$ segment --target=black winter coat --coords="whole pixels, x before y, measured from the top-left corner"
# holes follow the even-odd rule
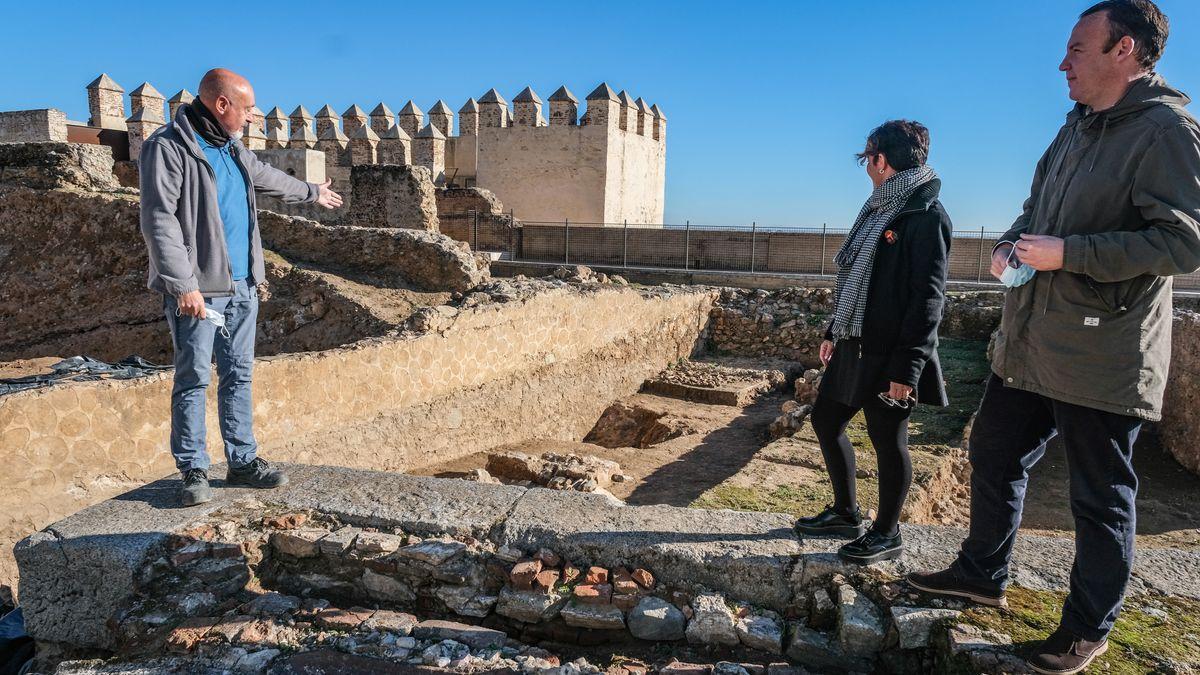
[[[935,179],[917,189],[901,211],[885,230],[879,241],[869,288],[861,341],[845,341],[838,344],[821,383],[820,393],[847,405],[861,407],[867,398],[888,390],[890,381],[912,386],[920,403],[942,406],[949,405],[937,351],[938,339],[937,331],[942,317],[953,224],[938,199],[941,182]],[[832,331],[827,329],[825,338],[832,341]]]

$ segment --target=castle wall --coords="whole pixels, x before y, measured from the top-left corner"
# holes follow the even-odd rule
[[[560,221],[566,218],[576,222],[604,223],[606,186],[609,158],[609,137],[603,128],[591,126],[552,126],[540,127],[519,126],[515,127],[484,127],[479,130],[477,184],[493,192],[516,217],[524,221]]]
[[[644,224],[659,224],[663,222],[665,186],[665,144],[648,136],[639,135],[633,131],[612,131],[609,146],[609,157],[605,185],[605,216],[603,222],[615,224],[626,222]]]

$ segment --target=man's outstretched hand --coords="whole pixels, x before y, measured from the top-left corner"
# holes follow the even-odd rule
[[[328,209],[339,208],[343,203],[343,198],[337,193],[330,189],[331,180],[327,179],[326,181],[318,186],[319,195],[316,203]]]

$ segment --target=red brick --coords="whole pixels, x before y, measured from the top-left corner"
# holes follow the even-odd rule
[[[623,567],[619,567],[613,570],[613,585],[615,593],[630,594],[638,592],[641,589],[633,579],[629,571]]]
[[[193,617],[185,620],[172,630],[166,640],[167,649],[172,652],[185,653],[191,650],[209,631],[220,620],[214,617]]]
[[[653,590],[655,584],[655,580],[652,574],[648,571],[639,567],[631,573],[632,578],[641,586],[647,590]]]
[[[591,585],[608,583],[609,573],[605,568],[592,566],[588,569],[584,577],[583,583]]]
[[[610,604],[612,596],[612,587],[607,584],[582,584],[576,586],[573,590],[574,597],[580,602],[586,604],[601,605]]]
[[[557,586],[561,574],[555,570],[542,570],[535,578],[533,584],[533,589],[543,593],[547,593]]]
[[[511,570],[509,575],[509,579],[513,587],[518,590],[531,590],[535,579],[542,570],[542,563],[540,560],[533,559],[521,561],[515,564]]]

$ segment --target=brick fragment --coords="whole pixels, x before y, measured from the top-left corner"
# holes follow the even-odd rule
[[[535,579],[542,570],[542,561],[535,559],[520,561],[514,565],[509,575],[510,582],[515,589],[520,590],[531,590]]]
[[[593,566],[588,569],[584,577],[584,584],[594,585],[607,583],[609,579],[609,574],[607,569],[600,567]]]
[[[613,570],[612,577],[612,584],[616,593],[629,594],[637,593],[640,589],[639,585],[634,581],[629,571],[623,567],[619,567]]]
[[[557,570],[547,569],[543,569],[535,578],[533,582],[533,589],[543,593],[547,593],[556,587],[560,578],[560,574]]]
[[[639,567],[633,571],[631,575],[635,582],[639,584],[643,588],[647,590],[653,590],[655,584],[655,580],[652,574],[648,571]]]
[[[612,589],[611,585],[605,584],[581,584],[574,587],[573,592],[574,596],[581,604],[606,605],[611,603],[612,593]]]

